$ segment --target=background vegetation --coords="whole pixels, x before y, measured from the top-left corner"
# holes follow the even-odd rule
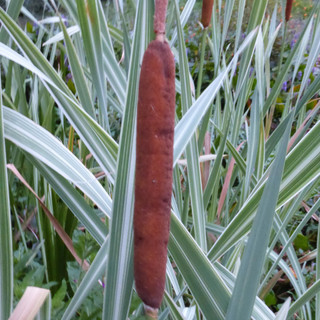
[[[158,319],[273,319],[320,319],[320,264],[319,260],[320,120],[319,113],[320,69],[320,7],[308,0],[294,1],[291,21],[284,23],[285,1],[250,0],[215,0],[211,25],[205,31],[199,22],[201,3],[194,0],[172,1],[168,4],[167,37],[176,59],[176,116],[172,210],[166,290]],[[135,131],[137,94],[140,65],[145,48],[153,38],[152,24],[154,7],[153,0],[101,2],[97,0],[43,1],[47,18],[36,18],[23,4],[23,0],[7,1],[7,11],[0,9],[1,100],[0,113],[0,319],[7,319],[28,285],[49,288],[51,292],[51,304],[46,305],[53,319],[137,319],[143,315],[143,305],[134,290],[132,263],[132,219],[135,158]]]

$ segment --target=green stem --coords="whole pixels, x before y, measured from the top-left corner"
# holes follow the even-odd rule
[[[319,280],[320,278],[320,241],[320,224],[318,224],[318,233],[317,246],[317,250],[316,267],[316,280]],[[319,310],[320,302],[320,295],[319,291],[316,295],[316,315],[315,319],[318,320],[320,319],[320,308]]]
[[[286,41],[285,40],[285,36],[287,32],[287,23],[285,20],[284,27],[283,35],[282,40],[283,38],[281,48],[279,61],[278,70],[279,71],[278,74],[280,74],[282,65],[283,59],[284,50]]]
[[[201,45],[200,60],[198,77],[197,84],[196,97],[197,99],[200,95],[202,85],[203,73],[204,58],[206,46],[206,39],[208,32],[208,28],[205,28],[203,31]],[[207,129],[209,119],[208,114],[211,114],[211,109],[210,107],[204,118],[204,123],[201,128],[200,131],[199,139],[198,140],[199,152],[201,152],[202,147],[204,139],[204,136]]]
[[[197,99],[200,95],[202,83],[203,72],[204,58],[206,46],[206,39],[208,32],[208,28],[205,28],[202,35],[201,47],[200,56],[200,61],[198,77],[197,84],[196,97]]]

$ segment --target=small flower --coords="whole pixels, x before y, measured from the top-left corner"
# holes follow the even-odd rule
[[[70,26],[69,25],[67,16],[66,16],[63,14],[61,14],[62,21],[63,21],[66,27]]]
[[[284,83],[283,81],[282,89],[283,91],[287,91],[287,81],[285,81]]]
[[[297,79],[300,81],[302,77],[302,71],[299,71],[297,74]]]
[[[250,67],[249,73],[249,77],[251,77],[254,71],[254,68],[252,67]]]
[[[66,76],[66,82],[69,82],[67,81],[72,80],[73,76],[72,78],[72,73],[68,73]]]

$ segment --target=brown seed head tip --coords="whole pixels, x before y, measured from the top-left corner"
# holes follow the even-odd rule
[[[285,19],[287,23],[290,19],[291,13],[293,2],[293,0],[287,0],[286,4]]]
[[[214,0],[203,0],[202,11],[202,13],[201,22],[204,28],[206,28],[209,26],[212,14],[212,12],[213,4]]]

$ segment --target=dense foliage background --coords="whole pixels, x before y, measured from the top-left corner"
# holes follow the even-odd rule
[[[250,319],[320,319],[319,207],[320,203],[320,115],[319,111],[320,71],[320,5],[310,0],[294,0],[290,21],[284,21],[286,0],[215,0],[211,25],[204,30],[200,22],[201,2],[169,0],[166,36],[176,59],[176,118],[171,226],[165,295],[158,319]],[[110,1],[88,0],[64,1],[46,1],[34,12],[26,0],[7,0],[0,12],[1,99],[0,110],[0,319],[7,319],[29,285],[49,289],[51,293],[39,317],[58,319],[138,319],[143,316],[143,304],[135,293],[132,267],[132,230],[136,110],[140,65],[145,48],[153,38],[153,0]],[[29,295],[27,304],[37,307]]]

